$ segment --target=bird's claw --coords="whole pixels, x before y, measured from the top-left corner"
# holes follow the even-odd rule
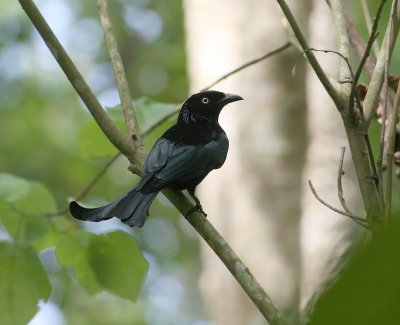
[[[185,215],[185,219],[188,219],[194,212],[198,212],[204,215],[204,217],[207,217],[207,215],[204,211],[201,205],[202,204],[196,204],[196,205],[187,211]]]

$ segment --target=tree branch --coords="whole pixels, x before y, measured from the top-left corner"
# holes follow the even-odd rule
[[[52,54],[64,72],[70,82],[106,136],[123,154],[127,156],[129,160],[133,161],[135,157],[129,137],[116,127],[103,108],[78,70],[65,50],[60,43],[34,3],[30,0],[19,0],[22,7],[43,39]]]
[[[373,33],[373,23],[371,19],[371,15],[368,4],[366,0],[361,0],[361,4],[363,12],[363,14],[367,28],[370,35]],[[380,48],[378,42],[379,41],[375,41],[373,47],[374,53],[376,58],[378,57]]]
[[[380,96],[381,90],[383,85],[385,72],[385,67],[386,57],[390,59],[392,54],[399,30],[400,24],[400,14],[398,5],[396,0],[392,4],[390,19],[386,30],[385,35],[383,42],[375,67],[371,80],[368,87],[368,91],[365,98],[364,103],[364,113],[367,124],[368,125],[373,115],[374,110],[377,106]],[[388,46],[384,45],[388,43]]]
[[[242,65],[226,74],[222,76],[212,83],[206,87],[201,90],[201,91],[205,91],[211,88],[220,82],[229,77],[246,68],[257,63],[270,57],[283,51],[292,46],[291,42],[288,42],[283,45],[265,54],[258,58],[252,60]]]
[[[359,64],[356,72],[354,78],[349,99],[349,106],[352,110],[354,106],[354,99],[356,94],[356,90],[361,73],[368,58],[370,54],[370,51],[378,35],[377,30],[383,8],[387,0],[382,0],[379,5],[371,30],[371,33],[366,47],[363,55]]]
[[[321,82],[332,99],[341,115],[344,125],[349,143],[362,197],[368,218],[370,218],[375,221],[380,219],[382,212],[381,203],[378,191],[373,167],[374,163],[370,161],[370,156],[371,152],[363,120],[356,114],[348,109],[348,96],[342,96],[346,94],[337,92],[333,87],[328,78],[323,72],[312,51],[307,51],[306,54],[311,65]],[[307,43],[302,33],[289,8],[284,0],[276,0],[280,6],[284,14],[292,28],[295,35],[303,49],[305,51],[309,48]]]
[[[292,29],[295,36],[303,50],[311,66],[327,92],[332,99],[338,109],[341,110],[345,108],[346,104],[333,86],[328,78],[317,60],[312,51],[307,51],[310,47],[307,42],[285,0],[276,0],[284,14],[288,22]]]
[[[367,229],[370,229],[368,220],[367,219],[355,216],[344,211],[342,211],[334,207],[322,199],[317,193],[311,181],[309,179],[308,183],[311,190],[316,199],[322,204],[324,205],[331,210],[337,213],[348,217],[361,226]]]
[[[335,26],[336,32],[336,36],[338,51],[346,60],[342,59],[340,60],[339,79],[341,81],[352,80],[353,78],[351,69],[348,64],[349,52],[349,43],[346,26],[342,5],[340,0],[331,0],[330,2],[333,19]],[[347,83],[342,83],[340,89],[343,97],[347,97],[350,93],[351,89],[351,85]]]
[[[97,0],[99,12],[100,21],[104,32],[105,42],[112,65],[121,103],[121,107],[123,112],[129,136],[133,143],[136,156],[141,156],[131,163],[134,164],[138,161],[144,160],[146,154],[141,136],[137,124],[136,118],[132,104],[132,101],[128,84],[123,66],[122,60],[119,52],[117,42],[114,33],[113,33],[111,20],[108,13],[107,0]],[[140,170],[141,166],[133,166]]]
[[[87,94],[89,88],[45,21],[36,7],[31,0],[18,0],[40,33],[53,54],[82,99],[99,124],[104,123],[103,118],[110,124],[107,128],[102,128],[104,133],[112,140],[115,146],[127,156],[137,163],[143,164],[143,161],[135,161],[141,157],[137,157],[133,148],[126,139],[130,140],[130,138],[123,135],[123,133],[117,129],[119,133],[115,134],[107,131],[112,130],[115,132],[116,127],[102,109],[101,105],[91,91]],[[272,302],[270,298],[265,292],[251,273],[217,231],[202,214],[194,213],[188,220],[220,258],[263,315],[271,325],[288,325],[288,322],[280,311]],[[178,209],[184,215],[194,205],[180,192],[167,189],[163,192],[167,197]],[[116,138],[125,140],[115,143]],[[74,81],[78,77],[78,87]],[[81,92],[83,88],[86,92]],[[126,146],[121,146],[122,142]]]
[[[345,147],[342,147],[340,157],[338,170],[337,181],[338,197],[344,210],[349,214],[354,215],[348,206],[344,198],[343,194],[342,179],[343,174],[344,176],[343,166],[345,150]]]
[[[245,291],[262,314],[271,325],[288,325],[288,322],[280,311],[273,303],[270,297],[265,292],[246,266],[235,253],[229,245],[202,213],[194,212],[187,220],[198,232],[222,261],[235,278]],[[182,192],[177,192],[167,188],[163,193],[177,208],[183,215],[194,206],[185,198]]]

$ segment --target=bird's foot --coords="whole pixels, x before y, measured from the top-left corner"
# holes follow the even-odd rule
[[[185,217],[185,219],[188,219],[194,212],[198,212],[204,215],[204,217],[207,217],[207,215],[204,211],[201,205],[201,204],[197,203],[199,204],[197,204],[186,212]]]

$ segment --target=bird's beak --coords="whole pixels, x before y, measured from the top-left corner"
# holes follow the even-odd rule
[[[243,98],[241,96],[234,94],[225,93],[225,96],[217,102],[220,104],[225,105],[229,103],[241,100],[243,100]]]

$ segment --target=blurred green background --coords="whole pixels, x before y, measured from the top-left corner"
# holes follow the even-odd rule
[[[0,227],[0,241],[6,243],[13,239],[18,243],[18,249],[13,251],[7,243],[0,247],[0,252],[7,256],[24,256],[19,265],[26,265],[27,274],[16,274],[27,287],[33,280],[46,282],[29,248],[32,244],[50,276],[52,286],[50,301],[40,303],[41,311],[29,324],[83,324],[188,324],[203,325],[208,324],[197,285],[200,266],[200,253],[198,235],[164,198],[160,195],[151,208],[151,216],[143,229],[131,229],[114,220],[83,226],[89,233],[81,231],[77,222],[68,215],[44,218],[43,214],[66,207],[68,198],[76,197],[111,158],[113,151],[103,142],[100,147],[107,154],[88,154],[81,132],[90,125],[91,117],[28,19],[17,1],[3,0],[0,4],[0,183],[0,199],[14,204],[18,211],[0,203],[0,219],[5,228]],[[157,108],[160,117],[188,96],[182,1],[148,0],[110,1],[111,16],[134,99],[146,97],[151,98],[150,107],[154,102],[171,103]],[[103,34],[98,21],[97,5],[94,1],[64,0],[37,0],[39,8],[104,107],[115,107],[119,102],[111,67],[103,42]],[[143,263],[142,252],[149,266],[143,286],[136,284],[135,290],[141,291],[137,303],[133,303],[134,297],[121,298],[125,289],[106,282],[107,266],[99,263],[105,261],[93,247],[102,246],[105,252],[118,252],[119,247],[110,247],[106,237],[97,235],[118,229],[129,236],[116,239],[112,237],[114,243],[131,247],[126,256],[116,254],[110,263],[123,267],[119,259],[133,257],[129,263]],[[99,204],[113,199],[130,189],[137,180],[127,169],[129,165],[125,158],[120,156],[85,199],[85,203]],[[171,124],[172,118],[145,138],[146,146],[151,146],[157,136]],[[349,5],[353,17],[366,35],[357,1]],[[92,265],[81,265],[85,259],[103,269],[105,273],[93,275]],[[372,132],[376,149],[379,129],[374,123]],[[13,265],[13,258],[0,259],[1,265]],[[12,275],[0,268],[3,283]],[[393,60],[392,69],[398,72],[400,59]],[[22,315],[29,315],[31,309],[19,306]],[[90,129],[87,133],[95,138],[96,130]],[[128,239],[134,237],[140,250]],[[58,254],[51,248],[53,244],[60,248]],[[37,290],[27,288],[26,295]],[[139,276],[145,274],[145,263]],[[34,212],[43,215],[31,218]]]
[[[17,1],[6,0],[0,3],[0,155],[0,173],[12,174],[24,179],[43,184],[53,195],[58,209],[65,207],[68,199],[78,195],[88,183],[108,161],[110,157],[89,158],[80,148],[79,140],[80,129],[92,119]],[[117,221],[111,221],[90,228],[96,234],[119,228],[134,236],[150,267],[137,304],[104,292],[92,297],[71,275],[72,269],[63,270],[55,264],[54,250],[49,249],[40,255],[50,275],[53,286],[50,302],[43,309],[47,311],[33,319],[33,324],[204,324],[202,306],[197,287],[199,263],[199,243],[195,233],[161,195],[151,209],[152,217],[142,229],[129,229]],[[182,5],[180,1],[146,0],[112,1],[109,5],[114,27],[133,97],[137,98],[145,96],[159,102],[179,103],[186,98],[188,89],[186,71]],[[45,0],[37,2],[38,7],[104,106],[111,107],[119,103],[111,66],[103,42],[103,33],[99,24],[96,1]],[[121,156],[86,198],[86,202],[97,203],[113,199],[127,190],[137,181],[127,169],[130,164]],[[77,231],[75,222],[68,214],[52,218],[47,222],[62,233],[73,237]],[[27,231],[33,237],[41,238],[44,227],[31,225]],[[151,145],[157,135],[171,124],[167,123],[147,138],[145,143]],[[68,252],[72,256],[78,253],[71,248]],[[3,229],[1,239],[9,238]]]

